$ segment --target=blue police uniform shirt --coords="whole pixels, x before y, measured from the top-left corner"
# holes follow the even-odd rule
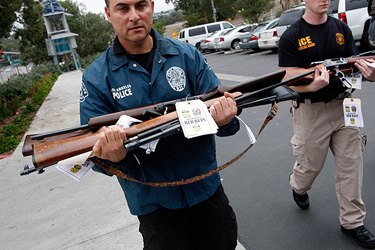
[[[111,47],[89,66],[83,74],[80,95],[80,108],[81,124],[87,124],[89,118],[120,111],[201,94],[208,92],[221,84],[202,54],[191,45],[163,37],[153,29],[151,33],[154,39],[155,50],[151,76],[143,67],[116,48],[119,44],[117,38]],[[182,133],[176,135],[160,139],[155,152],[147,155],[144,149],[136,149],[128,153],[127,157],[119,163],[114,165],[130,176],[144,182],[165,182],[188,179],[217,168],[215,140],[214,135],[209,135],[191,139],[186,139]],[[124,192],[131,213],[135,215],[145,215],[161,207],[176,209],[190,207],[203,201],[213,195],[220,183],[219,173],[188,185],[168,187],[153,187],[118,178],[120,184]],[[236,133],[239,128],[239,122],[234,118],[231,123],[219,129],[218,136],[227,136]],[[98,166],[94,166],[94,170],[108,174]]]

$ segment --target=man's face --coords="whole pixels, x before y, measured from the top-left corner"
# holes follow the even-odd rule
[[[316,14],[323,14],[327,13],[328,9],[330,5],[331,0],[304,0],[306,7]]]
[[[153,22],[154,2],[149,0],[109,0],[109,8],[106,7],[105,10],[107,17],[109,21],[112,25],[116,32],[121,42],[140,43],[146,39],[151,30]]]

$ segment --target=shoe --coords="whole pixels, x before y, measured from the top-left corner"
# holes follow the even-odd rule
[[[375,236],[370,232],[369,232],[365,226],[360,226],[356,228],[352,229],[345,229],[345,228],[341,226],[341,231],[346,234],[352,236],[359,245],[365,248],[371,248],[369,249],[375,248]]]
[[[305,210],[309,208],[309,197],[307,193],[303,194],[305,195],[301,195],[297,194],[292,188],[293,194],[293,198],[296,203],[301,209]]]

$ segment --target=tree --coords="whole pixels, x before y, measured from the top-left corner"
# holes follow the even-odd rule
[[[240,10],[243,17],[247,19],[250,23],[254,22],[258,23],[260,22],[260,18],[264,13],[268,11],[272,8],[274,4],[273,1],[265,0],[237,0],[235,3],[235,7]]]
[[[69,0],[65,0],[60,3],[67,13],[73,14],[73,16],[68,18],[67,19],[69,25],[70,31],[78,34],[79,36],[76,37],[77,47],[77,52],[81,57],[85,57],[89,55],[93,55],[99,52],[105,51],[111,43],[115,34],[113,30],[112,26],[105,18],[102,14],[96,14],[89,12],[86,14],[82,11],[86,8],[84,4],[78,4]]]
[[[179,21],[183,21],[184,20],[181,11],[174,11],[172,12],[162,20],[162,21],[164,25],[168,25],[173,24]]]
[[[5,38],[9,37],[11,31],[13,26],[13,24],[17,19],[17,14],[19,11],[22,5],[23,1],[21,0],[11,0],[13,1],[5,0],[0,0],[0,7],[1,11],[0,20],[0,38]]]
[[[200,20],[196,22],[188,22],[189,27],[191,23],[199,23],[203,19],[205,23],[214,22],[211,0],[165,0],[166,3],[172,3],[177,10],[182,10],[186,21],[188,19],[195,20]],[[214,2],[216,13],[217,20],[221,20],[231,18],[237,13],[233,5],[233,1],[227,0],[215,0]]]
[[[77,40],[77,51],[80,56],[83,57],[96,54],[96,53],[105,51],[111,44],[115,35],[114,31],[111,24],[105,20],[104,15],[91,13],[90,12],[82,17],[82,23],[83,27],[79,32],[79,36]]]
[[[163,22],[157,22],[153,24],[153,28],[161,34],[163,35],[166,31],[166,27],[164,26]]]
[[[19,50],[21,53],[21,58],[24,60],[32,61],[37,64],[49,59],[48,56],[46,47],[45,40],[47,36],[46,30],[43,21],[43,14],[45,10],[42,6],[38,1],[30,0],[24,0],[23,6],[21,8],[19,24],[20,23],[22,27],[15,30],[15,38],[20,40],[20,45]]]

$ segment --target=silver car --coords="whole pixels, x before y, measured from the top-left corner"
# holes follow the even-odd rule
[[[252,49],[256,51],[259,51],[258,41],[260,32],[262,32],[266,30],[274,28],[277,25],[278,19],[277,17],[276,19],[274,19],[263,22],[250,32],[247,33],[243,35],[241,35],[240,48],[243,49]]]
[[[241,35],[250,31],[255,27],[252,25],[241,25],[243,26],[236,27],[224,35],[220,35],[220,36],[215,38],[214,41],[214,49],[219,50],[228,50],[232,49],[236,50],[240,49],[239,44]]]
[[[225,29],[227,30],[222,30],[216,31],[211,34],[206,38],[202,40],[201,41],[201,51],[205,51],[208,50],[212,52],[216,51],[216,49],[214,47],[214,39],[217,37],[224,35],[233,29]]]

